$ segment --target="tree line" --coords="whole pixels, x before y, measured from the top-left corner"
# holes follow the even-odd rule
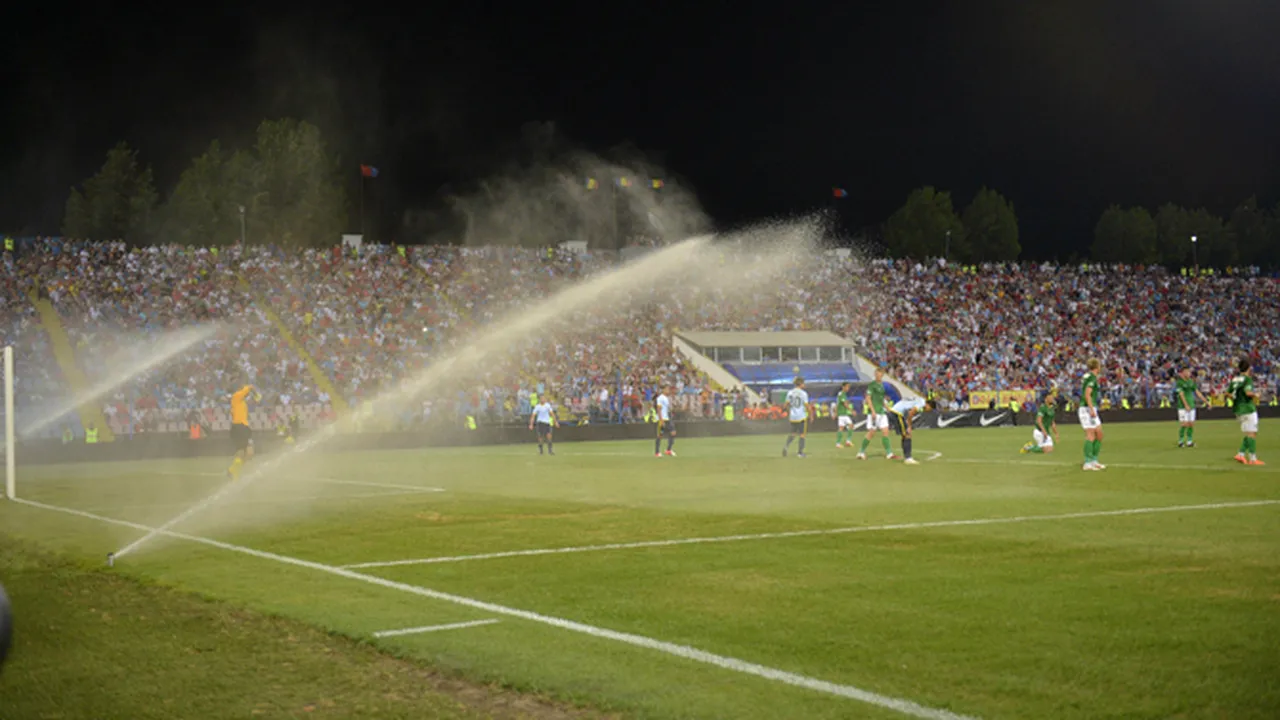
[[[1280,266],[1280,203],[1271,209],[1260,207],[1255,196],[1244,201],[1225,219],[1203,208],[1187,209],[1168,202],[1157,209],[1154,215],[1144,207],[1108,206],[1095,226],[1089,258],[1097,262],[1136,264],[1160,264],[1170,267],[1198,265],[1216,267],[1251,265],[1270,267]],[[883,241],[892,256],[917,258],[946,257],[962,263],[1013,261],[1021,255],[1018,221],[1013,205],[999,193],[984,186],[960,214],[955,211],[950,193],[924,186],[911,192],[903,206],[893,213],[883,227]]]
[[[194,158],[162,201],[151,170],[139,161],[136,151],[122,141],[108,152],[102,168],[79,187],[72,188],[66,204],[62,232],[67,237],[123,240],[132,245],[147,245],[156,242],[214,246],[232,245],[243,237],[250,242],[272,242],[290,246],[329,246],[337,243],[347,224],[348,203],[337,158],[331,155],[317,126],[293,119],[264,120],[257,129],[253,145],[232,151],[214,140],[203,154]]]
[[[159,242],[224,247],[242,239],[292,246],[327,246],[335,244],[347,227],[349,204],[338,158],[330,152],[317,126],[293,118],[262,121],[250,146],[230,151],[214,140],[204,153],[193,159],[163,199],[157,190],[152,170],[140,163],[136,151],[123,142],[111,149],[99,171],[78,187],[72,188],[66,204],[62,232],[71,238],[122,239],[135,246]],[[1095,227],[1090,256],[1093,261],[1138,264],[1227,266],[1240,265],[1280,266],[1280,203],[1268,210],[1249,197],[1224,219],[1202,208],[1189,210],[1170,203],[1159,207],[1153,215],[1146,207],[1107,207]],[[915,189],[883,225],[883,242],[893,257],[945,257],[962,263],[1012,261],[1021,255],[1018,219],[1013,204],[997,191],[983,186],[962,211],[957,213],[950,193],[930,186]]]

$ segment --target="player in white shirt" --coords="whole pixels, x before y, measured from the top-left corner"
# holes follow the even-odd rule
[[[548,454],[554,455],[554,449],[552,433],[552,428],[559,426],[555,414],[554,407],[545,395],[538,404],[532,410],[529,423],[530,430],[536,429],[539,453],[542,456],[544,440],[547,447]]]
[[[674,395],[674,387],[669,385],[654,399],[654,407],[657,418],[657,432],[655,440],[655,457],[662,457],[661,443],[664,435],[667,439],[667,448],[665,452],[666,456],[675,457],[673,447],[676,435],[676,427],[673,419],[671,402]]]
[[[807,393],[804,388],[805,382],[801,376],[794,379],[794,388],[787,392],[786,403],[791,429],[782,452],[783,457],[787,456],[789,447],[798,436],[799,442],[797,457],[806,457],[804,450],[806,441],[807,427],[813,413],[813,409]]]
[[[915,417],[922,411],[935,408],[933,401],[927,401],[917,397],[913,399],[901,399],[888,408],[888,415],[894,419],[894,429],[901,437],[904,463],[914,465],[919,463],[912,456],[912,423]]]

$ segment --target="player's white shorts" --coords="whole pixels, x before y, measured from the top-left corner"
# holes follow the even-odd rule
[[[854,422],[852,416],[843,415],[837,417],[838,430],[843,430],[846,428],[853,428]]]
[[[1181,408],[1178,411],[1178,421],[1181,423],[1194,423],[1196,420],[1196,409],[1192,408],[1191,409]]]
[[[873,417],[868,415],[867,427],[869,431],[880,430],[888,430],[889,424],[889,419],[887,413],[880,413]]]
[[[1253,412],[1248,414],[1237,416],[1243,433],[1256,433],[1258,429],[1259,418],[1257,413]]]
[[[1051,448],[1055,446],[1051,435],[1045,433],[1038,429],[1033,430],[1033,440],[1038,447],[1047,448]]]
[[[1102,425],[1100,416],[1096,417],[1091,414],[1089,408],[1081,406],[1078,410],[1078,416],[1081,426],[1086,430],[1098,428]]]

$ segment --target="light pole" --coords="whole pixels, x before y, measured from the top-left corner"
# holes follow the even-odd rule
[[[949,229],[946,233],[944,252],[944,260],[949,260],[949,247],[951,235],[951,231]]]
[[[245,246],[246,224],[246,208],[243,204],[239,206],[240,226],[241,231],[240,236],[240,242],[241,246]]]
[[[1193,251],[1193,268],[1198,272],[1197,245],[1197,235],[1193,235],[1190,237]]]

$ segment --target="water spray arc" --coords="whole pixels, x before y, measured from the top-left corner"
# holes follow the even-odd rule
[[[606,316],[610,309],[668,298],[684,289],[696,287],[757,294],[761,282],[767,283],[793,271],[798,260],[812,255],[799,249],[801,245],[810,247],[820,231],[816,226],[806,223],[741,234],[739,240],[768,240],[744,252],[732,243],[714,243],[710,237],[694,238],[648,254],[621,267],[583,280],[539,301],[530,309],[514,312],[478,334],[465,345],[373,399],[370,406],[395,406],[410,403],[501,359],[524,340],[559,327],[577,313],[588,312]],[[113,554],[115,559],[123,558],[174,527],[239,492],[274,469],[324,444],[339,432],[339,424],[332,424],[316,432],[290,450],[257,465],[239,481],[228,484]],[[736,283],[728,273],[707,272],[728,254],[734,258],[730,265],[752,276],[754,283]],[[367,419],[371,411],[364,407],[353,412],[353,422]]]
[[[116,359],[109,360],[104,364],[109,367],[125,364],[128,369],[113,373],[96,383],[80,395],[66,400],[24,426],[21,435],[24,439],[33,437],[82,404],[98,400],[141,375],[154,369],[162,367],[194,346],[205,341],[223,328],[217,324],[205,324],[163,336],[156,344],[155,351],[136,363],[130,359],[127,363]]]

